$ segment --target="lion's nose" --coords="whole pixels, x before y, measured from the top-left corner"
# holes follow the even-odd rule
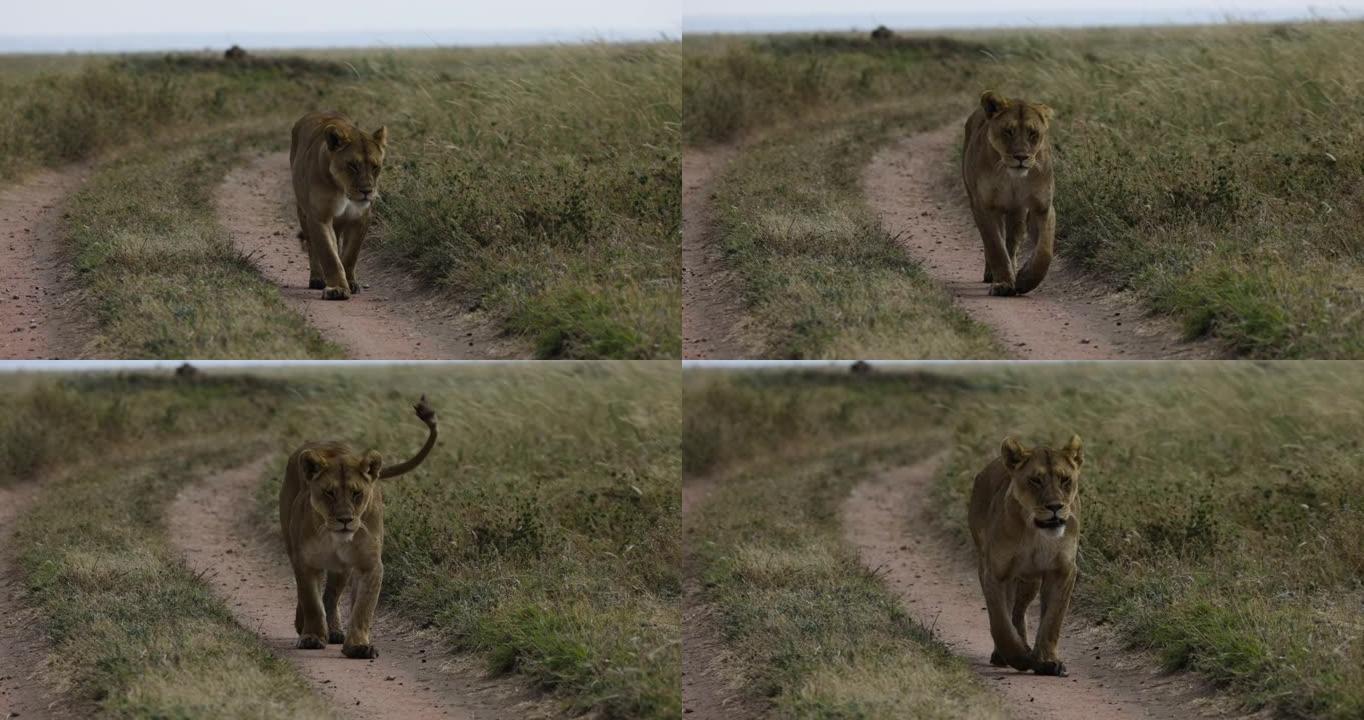
[[[1020,163],[1025,162],[1030,156],[1026,154],[1014,154],[1013,157]]]
[[[1052,503],[1045,506],[1046,508],[1054,513],[1058,512],[1065,506],[1060,503]]]
[[[354,517],[348,516],[344,517],[338,517],[336,521],[344,525],[349,525],[352,521]]]

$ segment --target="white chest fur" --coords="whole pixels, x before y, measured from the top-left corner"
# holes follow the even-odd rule
[[[333,219],[348,222],[352,222],[360,219],[370,209],[370,202],[366,201],[362,202],[356,202],[344,196],[336,202],[333,208]]]
[[[308,540],[303,547],[304,556],[310,566],[335,571],[341,570],[352,565],[355,558],[354,533],[344,533],[327,532]]]

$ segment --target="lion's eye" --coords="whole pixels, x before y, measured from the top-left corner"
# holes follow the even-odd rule
[[[1039,136],[1035,130],[1029,132],[1029,137],[1030,141],[1035,142],[1037,141]]]
[[[1012,128],[1004,128],[1003,133],[1004,137],[1009,138],[1013,136],[1014,132]]]
[[[1039,476],[1034,476],[1030,478],[1030,483],[1036,486],[1040,486],[1042,484],[1042,480]]]
[[[324,494],[328,498],[335,498],[335,491],[332,489],[327,489]]]
[[[353,502],[358,503],[363,499],[363,494],[357,491],[352,494]]]

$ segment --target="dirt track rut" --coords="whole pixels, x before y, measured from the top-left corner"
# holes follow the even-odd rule
[[[67,359],[80,356],[83,341],[72,320],[75,313],[68,308],[75,296],[69,293],[68,271],[62,261],[61,207],[66,197],[84,182],[89,171],[85,165],[40,172],[0,193],[0,266],[3,270],[3,283],[0,287],[0,359]]]
[[[262,533],[242,509],[255,506],[254,493],[268,466],[260,460],[210,477],[181,491],[167,517],[172,542],[181,551],[188,566],[205,578],[226,602],[240,624],[260,635],[273,653],[293,664],[321,695],[331,700],[339,713],[351,717],[451,718],[462,720],[538,719],[555,717],[554,711],[517,682],[485,678],[468,664],[451,660],[438,642],[426,641],[380,611],[372,634],[381,656],[369,661],[346,659],[335,645],[323,650],[296,650],[293,623],[296,599],[293,579],[278,533]],[[236,508],[237,512],[225,513],[221,508]],[[343,617],[348,598],[342,597]]]
[[[975,569],[966,553],[929,529],[929,489],[942,458],[935,458],[910,466],[887,471],[857,486],[842,509],[846,540],[856,548],[864,565],[877,571],[915,619],[931,629],[983,679],[1006,699],[1015,717],[1054,720],[1186,719],[1204,717],[1237,717],[1228,711],[1228,705],[1193,674],[1160,672],[1149,657],[1125,650],[1109,631],[1088,624],[1076,616],[1068,618],[1059,647],[1070,674],[1067,678],[1044,677],[989,665],[988,659],[993,648]],[[1034,603],[1027,623],[1030,634],[1036,630],[1038,603]]]
[[[940,281],[958,305],[978,321],[991,327],[1011,354],[1021,359],[1063,359],[1086,360],[1123,359],[1203,358],[1221,354],[1212,344],[1183,342],[1172,322],[1145,313],[1135,301],[1106,291],[1065,263],[1065,248],[1058,243],[1058,253],[1042,286],[1019,298],[988,296],[988,284],[982,282],[984,258],[980,239],[960,188],[943,186],[944,167],[951,145],[962,131],[958,123],[915,135],[882,149],[864,171],[863,183],[868,199],[886,227],[931,276]],[[1020,259],[1032,250],[1030,244],[1019,249]]]
[[[529,357],[529,351],[518,343],[501,335],[493,322],[481,313],[467,313],[454,307],[451,300],[423,291],[414,280],[398,272],[381,269],[373,260],[373,253],[362,253],[357,275],[365,289],[347,301],[322,301],[320,290],[308,290],[308,259],[299,242],[287,152],[255,155],[248,163],[231,171],[214,197],[221,221],[228,229],[235,245],[253,262],[265,277],[278,285],[285,300],[326,336],[346,349],[352,359],[503,359]]]
[[[746,357],[745,349],[737,333],[743,313],[732,275],[726,270],[721,252],[712,241],[711,206],[710,196],[714,177],[729,161],[736,152],[732,147],[723,146],[701,149],[688,148],[683,157],[683,346],[685,359],[740,359]]]

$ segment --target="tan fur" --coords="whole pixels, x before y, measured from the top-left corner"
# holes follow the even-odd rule
[[[1064,663],[1057,656],[1057,643],[1076,579],[1076,557],[1080,524],[1077,492],[1083,456],[1080,437],[1074,436],[1060,451],[1044,447],[1026,449],[1013,436],[1005,439],[1000,454],[975,478],[967,520],[977,552],[979,577],[988,612],[990,630],[995,646],[990,662],[1047,675],[1067,675]],[[1041,615],[1034,648],[1026,646],[1025,610],[1041,592]]]
[[[991,295],[1023,294],[1037,287],[1045,277],[1053,254],[1056,214],[1053,204],[1054,182],[1051,150],[1048,134],[1053,113],[1049,107],[1019,99],[1006,100],[992,91],[981,96],[981,104],[966,122],[962,173],[972,212],[983,242],[986,262],[984,282],[991,283]],[[1033,253],[1021,270],[1015,271],[1019,242],[1026,232],[1035,242]]]
[[[296,580],[298,596],[295,621],[299,649],[324,649],[328,643],[341,644],[345,657],[368,659],[379,655],[371,642],[370,629],[383,577],[383,501],[379,480],[407,473],[422,462],[437,442],[436,414],[423,396],[413,409],[430,430],[427,441],[414,458],[396,466],[384,469],[382,457],[375,449],[356,455],[346,445],[333,442],[315,442],[302,445],[289,459],[280,496],[280,517],[282,532]],[[338,598],[347,585],[352,589],[348,629],[342,632],[338,611]]]
[[[377,198],[377,179],[382,169],[387,137],[386,128],[381,127],[372,134],[362,132],[344,116],[335,112],[312,112],[296,121],[292,131],[290,161],[301,239],[309,255],[309,288],[323,290],[323,299],[344,300],[360,290],[355,268],[369,225],[373,201]]]

